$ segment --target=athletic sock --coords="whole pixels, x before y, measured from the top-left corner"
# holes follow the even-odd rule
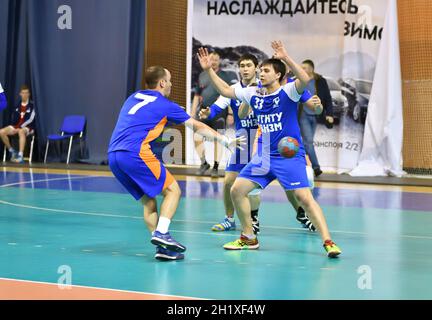
[[[305,214],[305,209],[304,211],[303,207],[300,206],[297,210],[297,213],[300,214]]]
[[[16,152],[15,151],[12,147],[8,149],[10,153]]]
[[[219,165],[219,163],[215,161],[214,164],[213,168],[217,170]]]
[[[160,217],[158,223],[156,230],[157,231],[163,234],[165,234],[169,231],[168,230],[171,220],[165,217]]]
[[[204,165],[208,164],[207,163],[205,156],[200,159],[201,160],[201,164]]]
[[[18,155],[19,157],[23,157],[23,152],[19,152]]]
[[[247,235],[243,233],[243,236],[247,238],[248,240],[252,240],[256,239],[256,235],[255,234],[249,235]]]
[[[258,210],[251,210],[251,215],[252,219],[254,222],[258,220],[258,211],[260,210],[256,209]]]
[[[234,218],[235,217],[230,217],[226,216],[226,218],[227,218],[229,222],[233,223],[235,221]]]

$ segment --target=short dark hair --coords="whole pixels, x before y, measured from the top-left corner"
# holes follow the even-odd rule
[[[315,66],[313,61],[309,59],[305,60],[301,63],[303,64],[307,64],[310,65],[314,70],[315,68]]]
[[[144,77],[145,83],[148,89],[155,89],[157,86],[160,80],[164,78],[166,75],[166,71],[164,67],[160,66],[152,66],[146,69]]]
[[[281,73],[281,75],[279,79],[279,81],[282,81],[286,74],[286,66],[280,59],[270,58],[271,59],[267,59],[262,62],[261,66],[270,65],[272,65],[276,73]]]
[[[238,61],[238,65],[240,66],[241,62],[245,61],[246,60],[251,60],[255,66],[256,68],[258,65],[258,60],[255,55],[247,53],[241,56]]]
[[[221,57],[221,55],[218,51],[214,50],[215,51],[212,51],[208,54],[211,55],[218,55],[216,56]]]
[[[20,87],[20,92],[26,90],[28,90],[30,93],[30,87],[27,85],[25,84]]]

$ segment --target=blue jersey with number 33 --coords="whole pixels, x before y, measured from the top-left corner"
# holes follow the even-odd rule
[[[260,93],[262,89],[256,87],[238,88],[235,89],[235,94],[238,99],[244,101],[252,107],[262,132],[262,136],[263,150],[269,150],[270,154],[275,156],[279,155],[278,148],[279,141],[284,137],[289,136],[295,138],[299,143],[299,149],[298,156],[304,156],[305,154],[297,116],[298,102],[301,98],[301,94],[297,92],[295,82],[291,82],[279,88],[275,93],[267,95]]]

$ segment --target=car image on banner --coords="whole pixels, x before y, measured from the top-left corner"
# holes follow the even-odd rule
[[[342,94],[348,99],[349,109],[348,113],[354,121],[364,124],[366,120],[368,106],[370,98],[370,93],[372,89],[372,81],[360,79],[341,79],[340,82],[342,88]]]
[[[333,116],[335,125],[339,124],[342,117],[343,117],[347,114],[348,110],[348,102],[347,98],[343,95],[341,87],[337,81],[329,77],[323,77],[326,79],[330,92],[332,98],[333,108]]]
[[[188,70],[189,110],[191,105],[192,91],[202,70],[196,58],[197,49],[201,46],[207,47],[210,51],[216,50],[220,53],[222,62],[221,68],[233,72],[237,69],[236,62],[243,53],[252,53],[261,61],[273,54],[270,44],[271,40],[281,40],[285,45],[291,57],[299,64],[306,59],[312,60],[316,66],[315,71],[326,79],[330,90],[333,106],[334,126],[323,116],[319,117],[314,138],[315,150],[323,171],[340,173],[349,172],[356,167],[362,147],[370,94],[370,88],[374,79],[385,15],[387,8],[387,1],[366,0],[353,0],[351,10],[347,11],[344,7],[334,8],[328,2],[316,7],[311,6],[305,11],[296,8],[292,15],[284,15],[284,6],[288,1],[275,1],[271,2],[279,10],[259,10],[260,6],[267,7],[270,1],[258,0],[241,2],[232,0],[209,1],[203,0],[188,0],[190,13],[188,17],[188,39],[189,65]],[[192,134],[187,133],[187,142],[186,163],[192,165],[197,165],[201,162],[195,151]],[[295,2],[300,4],[321,2],[301,0]],[[237,4],[241,5],[241,9],[236,10]],[[367,15],[373,11],[372,17]]]

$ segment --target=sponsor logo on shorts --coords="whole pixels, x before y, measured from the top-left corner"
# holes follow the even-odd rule
[[[290,183],[291,186],[296,186],[301,184],[301,182],[297,182],[293,183]]]

